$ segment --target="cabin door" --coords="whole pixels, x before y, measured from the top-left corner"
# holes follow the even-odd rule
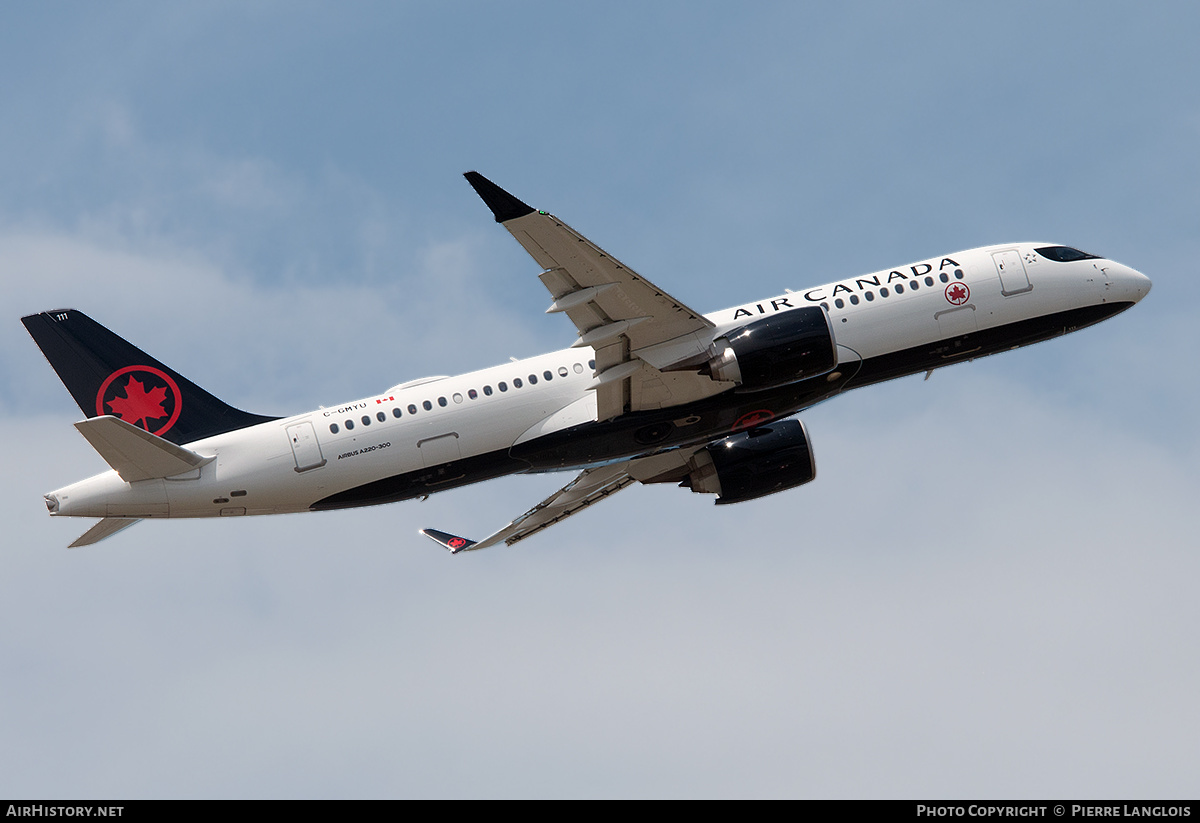
[[[296,464],[294,471],[303,472],[324,466],[326,462],[322,455],[313,425],[307,421],[289,426],[286,430],[294,456]]]
[[[1014,250],[993,253],[994,261],[1000,277],[1002,294],[1006,296],[1027,292],[1032,288],[1019,253]]]

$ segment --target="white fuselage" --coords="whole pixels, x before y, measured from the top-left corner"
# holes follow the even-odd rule
[[[300,512],[336,495],[401,475],[426,472],[429,492],[493,476],[538,468],[515,460],[505,468],[474,478],[446,468],[471,464],[471,457],[506,454],[515,446],[563,430],[597,421],[591,347],[566,349],[457,376],[402,384],[382,393],[192,442],[186,448],[215,460],[190,473],[173,478],[125,482],[112,470],[53,492],[57,515],[97,517],[202,517]],[[1040,257],[1029,243],[974,249],[762,300],[706,315],[722,334],[766,315],[804,306],[824,305],[829,313],[841,364],[857,367],[903,353],[986,333],[991,341],[1002,341],[1005,328],[1026,329],[1031,321],[1099,307],[1133,305],[1149,291],[1149,280],[1134,270],[1104,258],[1060,263]],[[914,373],[965,358],[972,350],[947,354],[945,362],[913,360],[902,373]],[[1015,332],[1010,346],[990,345],[980,356],[1036,340]],[[851,378],[844,389],[875,382],[866,376],[860,384]],[[627,451],[598,457],[616,459],[630,456]],[[777,417],[799,411],[800,407],[777,410]],[[689,411],[686,405],[672,410],[682,417]],[[1057,334],[1073,329],[1073,324],[1057,327]],[[878,379],[897,376],[894,368]]]

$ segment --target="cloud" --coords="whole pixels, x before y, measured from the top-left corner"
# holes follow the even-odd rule
[[[1105,335],[1126,317],[1077,338],[851,394],[807,412],[820,474],[808,487],[731,508],[674,487],[635,488],[517,547],[452,558],[415,533],[426,525],[483,535],[566,483],[567,475],[510,478],[433,496],[430,501],[356,511],[231,521],[148,522],[87,551],[62,549],[89,524],[47,519],[37,495],[105,467],[73,430],[69,400],[16,324],[2,332],[5,420],[3,499],[12,548],[2,606],[0,714],[12,742],[0,764],[14,790],[57,796],[407,796],[638,795],[805,796],[1020,795],[1185,793],[1197,717],[1184,713],[1200,674],[1183,649],[1198,615],[1184,583],[1198,572],[1181,523],[1197,490],[1195,435],[1130,425],[1089,378],[1116,356],[1135,358]],[[398,281],[259,279],[166,233],[132,237],[118,231],[10,225],[0,236],[0,260],[15,273],[7,297],[22,311],[77,305],[236,404],[273,413],[348,398],[424,372],[456,372],[498,360],[502,345],[525,355],[551,346],[520,308],[494,300],[493,241],[475,233],[433,238],[415,250],[413,272]],[[1041,364],[1064,362],[1075,370],[1060,391],[1031,379]],[[363,223],[362,247],[387,248],[386,222]],[[1149,736],[1155,753],[1130,743]]]
[[[749,22],[692,14],[681,39],[676,8],[639,16],[633,65],[611,57],[632,18],[571,12],[530,20],[478,6],[467,25],[434,12],[371,19],[252,12],[249,27],[229,26],[228,10],[120,13],[18,26],[0,61],[28,81],[0,92],[10,124],[0,139],[0,280],[10,320],[0,326],[0,510],[5,522],[4,574],[0,576],[0,786],[14,796],[1187,796],[1195,791],[1196,691],[1193,504],[1198,492],[1195,382],[1179,377],[1197,338],[1189,307],[1195,165],[1188,91],[1158,81],[1186,74],[1189,27],[1166,12],[1095,16],[1085,38],[1062,38],[1078,15],[1050,12],[1004,67],[971,62],[977,19],[932,10],[916,27],[887,11],[853,49],[863,10],[807,21],[769,8]],[[456,373],[568,345],[574,332],[545,308],[535,268],[453,175],[475,166],[558,213],[624,261],[702,312],[786,285],[794,288],[943,251],[1022,235],[1084,240],[1153,276],[1156,291],[1132,312],[1063,340],[847,395],[806,412],[820,474],[806,487],[731,508],[671,486],[635,487],[516,547],[452,558],[415,532],[428,525],[480,536],[565,484],[570,475],[504,478],[396,506],[282,517],[144,523],[86,551],[63,548],[90,524],[46,517],[40,494],[105,467],[70,424],[78,414],[15,316],[69,305],[83,310],[235,405],[275,414],[341,402],[423,374]],[[584,46],[517,71],[523,55],[588,30]],[[1120,60],[1093,73],[1095,42],[1122,42]],[[767,30],[775,46],[741,59]],[[1024,18],[1018,9],[999,23],[1012,35]]]
[[[452,558],[414,532],[424,525],[486,529],[521,512],[565,477],[513,478],[438,495],[426,502],[347,512],[243,520],[146,523],[88,551],[61,549],[81,528],[46,518],[32,491],[56,486],[87,446],[61,419],[19,418],[6,427],[5,453],[33,471],[4,477],[14,543],[1,637],[5,659],[21,663],[3,682],[12,753],[3,770],[15,785],[44,793],[146,795],[779,795],[792,796],[1035,795],[1180,793],[1191,783],[1187,754],[1199,717],[1178,713],[1200,681],[1200,668],[1182,650],[1199,613],[1186,584],[1200,569],[1176,521],[1198,489],[1179,456],[1145,443],[1134,430],[1113,436],[1103,419],[1081,425],[1074,408],[1047,401],[976,366],[937,375],[939,386],[904,380],[832,401],[806,415],[817,447],[820,478],[802,489],[727,509],[681,489],[636,487],[517,547]],[[1152,753],[1129,742],[1146,734],[1155,741]]]
[[[571,333],[553,318],[534,328],[487,298],[496,287],[487,276],[479,242],[469,238],[434,242],[421,252],[414,269],[386,284],[333,278],[265,287],[195,250],[166,242],[136,243],[110,237],[104,242],[74,232],[10,230],[0,233],[0,259],[14,275],[7,284],[7,303],[22,314],[57,308],[78,308],[236,406],[260,405],[277,413],[356,398],[429,373],[459,372],[494,364],[502,357],[479,353],[479,340],[495,340],[509,352],[526,356],[544,349],[553,328],[566,345]],[[46,407],[60,401],[55,382],[19,324],[9,323],[0,332],[0,360],[7,383],[0,398],[10,409]],[[535,278],[529,276],[528,290],[542,290]]]

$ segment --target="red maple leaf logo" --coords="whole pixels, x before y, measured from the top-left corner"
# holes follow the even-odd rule
[[[169,415],[164,406],[166,399],[166,386],[160,386],[147,391],[143,383],[131,375],[124,387],[125,397],[118,396],[106,402],[110,411],[126,422],[133,424],[141,423],[144,429],[149,430],[147,420],[157,420]]]
[[[953,284],[947,288],[945,293],[947,300],[953,304],[958,305],[964,304],[969,297],[970,293],[968,288],[960,284]]]
[[[731,428],[731,431],[738,431],[750,428],[774,418],[774,413],[766,409],[761,409],[746,413],[737,419]]]

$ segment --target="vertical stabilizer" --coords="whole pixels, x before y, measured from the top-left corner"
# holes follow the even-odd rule
[[[110,415],[174,443],[179,444],[277,419],[241,411],[225,403],[77,310],[63,309],[23,317],[22,322],[62,381],[88,418]]]

